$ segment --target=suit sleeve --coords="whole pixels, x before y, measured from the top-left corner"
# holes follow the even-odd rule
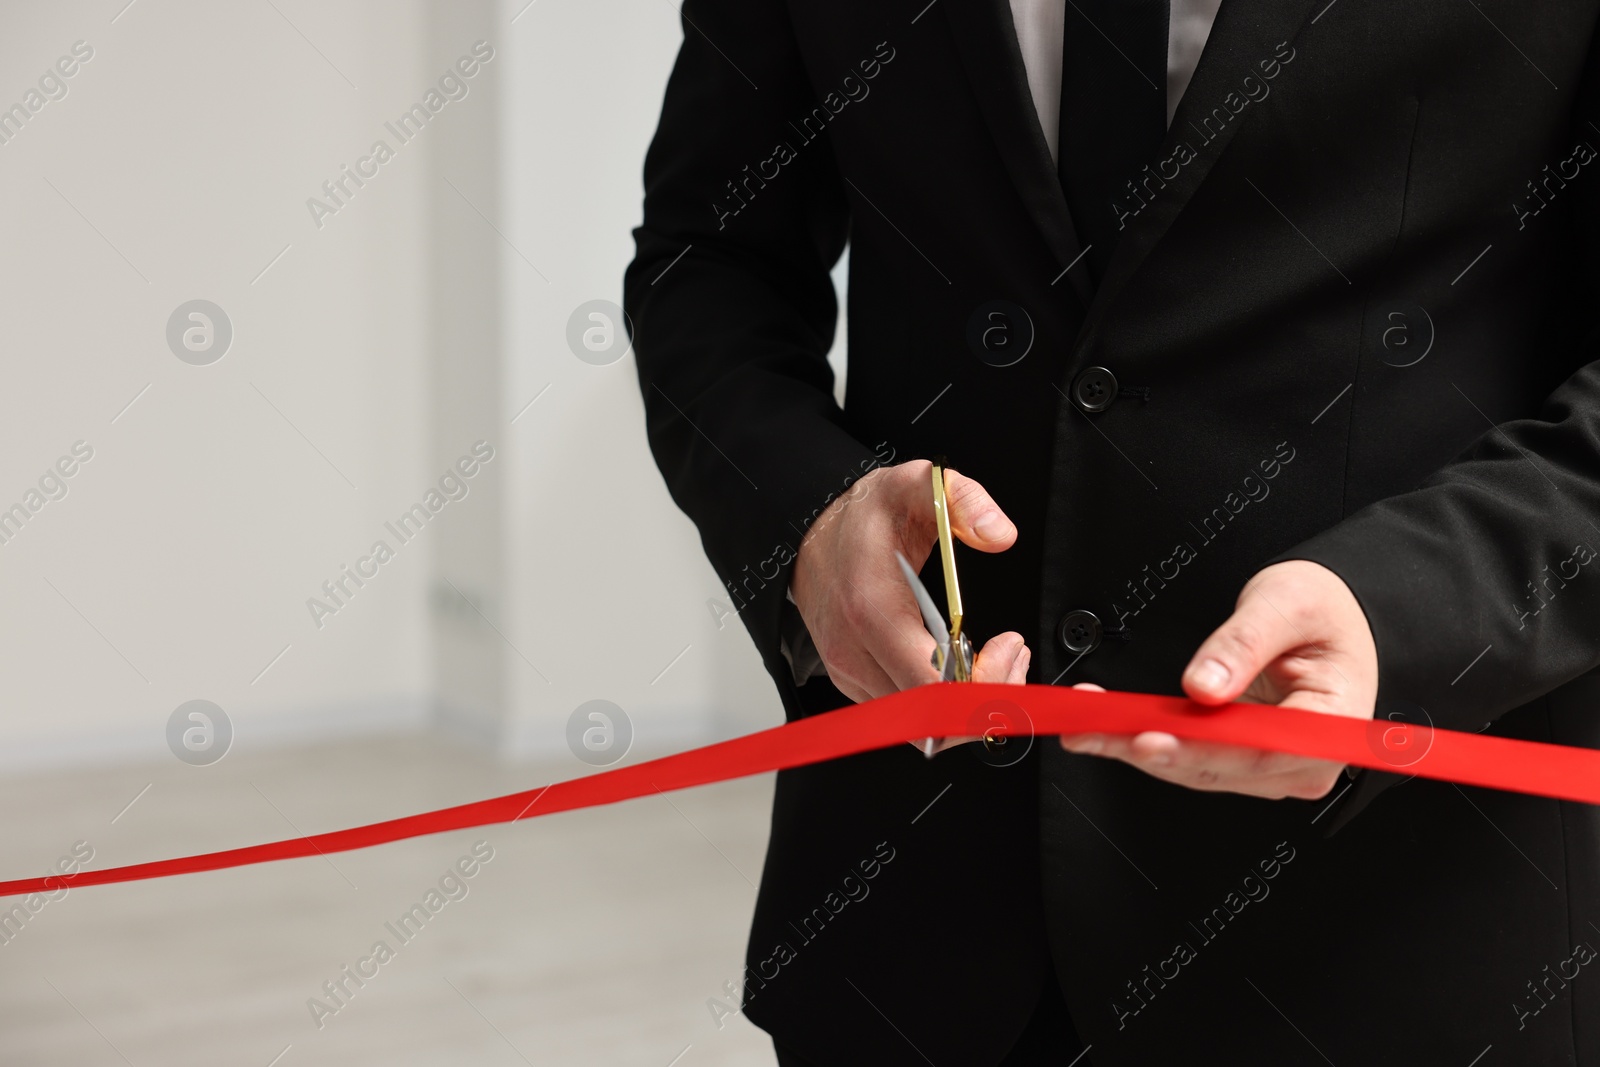
[[[1404,705],[1421,706],[1435,727],[1478,732],[1498,717],[1600,666],[1600,529],[1600,362],[1589,362],[1550,396],[1538,416],[1490,427],[1467,451],[1411,492],[1375,503],[1275,560],[1306,559],[1330,568],[1349,586],[1365,611],[1376,645],[1379,664],[1378,716]],[[1404,774],[1363,771],[1329,831],[1340,827]]]
[[[696,524],[709,560],[724,583],[728,605],[744,620],[793,717],[799,714],[793,675],[780,649],[781,611],[799,540],[816,514],[880,460],[846,430],[827,361],[838,311],[829,272],[845,246],[850,216],[828,139],[799,144],[788,123],[815,103],[785,7],[769,0],[688,0],[683,6],[684,40],[667,87],[660,123],[646,157],[644,213],[624,287],[651,449],[673,499]]]
[[[1500,715],[1600,666],[1600,625],[1594,613],[1600,588],[1600,529],[1600,362],[1588,363],[1550,395],[1538,416],[1491,426],[1468,450],[1413,491],[1375,503],[1279,558],[1312,560],[1338,573],[1362,603],[1375,638],[1380,666],[1380,695],[1415,702],[1443,728],[1478,731]]]
[[[1405,703],[1420,706],[1436,727],[1470,732],[1600,666],[1600,341],[1593,329],[1550,357],[1573,370],[1531,415],[1495,425],[1481,410],[1484,432],[1453,460],[1409,492],[1376,502],[1272,561],[1305,558],[1338,573],[1359,600],[1371,627],[1379,660],[1378,715]],[[1600,196],[1590,190],[1574,206],[1576,280],[1572,291],[1591,301],[1600,295]],[[1405,777],[1403,767],[1396,773],[1361,771],[1327,832],[1346,824],[1376,796]],[[1478,405],[1488,399],[1461,394],[1442,397],[1441,402]]]

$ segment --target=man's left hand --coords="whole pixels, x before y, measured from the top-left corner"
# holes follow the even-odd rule
[[[1200,646],[1182,676],[1183,689],[1193,701],[1211,706],[1236,701],[1270,704],[1362,719],[1373,718],[1378,676],[1376,647],[1364,613],[1354,595],[1336,574],[1314,562],[1295,560],[1269,566],[1252,578],[1240,595],[1233,615]],[[1063,736],[1060,743],[1069,751],[1117,758],[1158,778],[1199,790],[1232,792],[1271,799],[1324,797],[1336,783],[1343,766],[1333,762],[1218,743],[1183,740],[1165,732],[1146,732],[1131,736],[1089,734]]]

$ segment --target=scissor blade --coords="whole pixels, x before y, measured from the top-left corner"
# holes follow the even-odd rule
[[[896,551],[896,558],[918,604],[926,628],[937,642],[947,662],[950,648],[950,638],[944,621],[927,590],[915,571],[901,553]]]
[[[950,637],[930,595],[915,571],[901,553],[896,551],[896,558],[918,604],[926,628],[936,641],[940,650],[939,662],[945,665],[945,681],[950,680],[950,669],[953,665]],[[939,739],[929,737],[913,744],[926,758],[931,759],[941,747]]]

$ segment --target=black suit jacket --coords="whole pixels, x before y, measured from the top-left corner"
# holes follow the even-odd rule
[[[1595,362],[1600,115],[1594,79],[1595,1],[1226,0],[1161,152],[1114,210],[1127,224],[1102,283],[1093,287],[1030,100],[1006,0],[876,3],[689,0],[684,43],[646,166],[646,206],[625,288],[653,452],[778,684],[791,719],[843,702],[824,679],[796,688],[778,646],[790,563],[812,518],[873,465],[941,453],[987,486],[1021,529],[1012,551],[960,560],[974,639],[1018,628],[1035,650],[1033,681],[1176,693],[1182,667],[1255,571],[1275,559],[1311,558],[1342,576],[1366,610],[1380,654],[1380,710],[1452,728],[1600,747],[1600,601],[1600,365]],[[1001,768],[962,748],[926,761],[908,746],[781,774],[745,978],[748,1016],[817,1062],[995,1064],[1017,1036],[1053,963],[1094,1065],[1205,1062],[1239,1064],[1600,1063],[1600,822],[1593,808],[1365,771],[1321,803],[1189,792],[1038,738],[1026,757]],[[835,405],[826,354],[837,314],[828,271],[850,244],[847,403]],[[1062,647],[1059,621],[1080,608],[1101,620],[1100,644],[1082,656]],[[1103,411],[1072,399],[1081,372],[1107,367],[1121,387]]]

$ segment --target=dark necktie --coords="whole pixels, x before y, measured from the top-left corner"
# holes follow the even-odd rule
[[[1121,233],[1141,204],[1126,183],[1140,177],[1143,166],[1154,162],[1166,132],[1166,77],[1169,25],[1169,0],[1066,0],[1059,132],[1058,173],[1082,243],[1090,247],[1084,259],[1097,286]]]

